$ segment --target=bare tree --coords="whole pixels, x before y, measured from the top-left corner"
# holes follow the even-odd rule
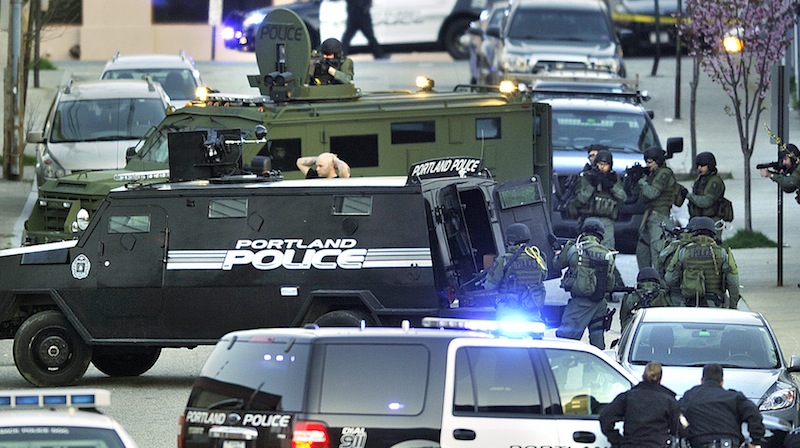
[[[696,62],[714,82],[721,85],[732,103],[724,108],[727,113],[735,118],[742,153],[744,157],[745,203],[745,230],[752,230],[751,205],[751,159],[758,132],[760,118],[765,109],[764,102],[769,91],[772,68],[782,59],[790,43],[790,30],[795,20],[794,0],[686,0],[686,20],[681,21],[682,38]],[[737,48],[725,48],[723,44],[726,39],[740,44]],[[694,129],[696,118],[692,112],[691,121]],[[692,89],[692,103],[697,89]],[[696,75],[692,83],[698,83]]]

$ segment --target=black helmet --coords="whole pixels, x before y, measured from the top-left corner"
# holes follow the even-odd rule
[[[585,221],[581,229],[581,234],[591,234],[603,239],[605,229],[603,223],[598,220],[590,218]]]
[[[320,49],[321,53],[326,54],[333,54],[335,58],[341,58],[342,56],[343,48],[342,44],[338,39],[334,38],[328,38],[321,43]]]
[[[643,156],[644,160],[652,159],[660,166],[664,164],[666,156],[664,152],[661,148],[653,147],[649,147],[644,151]]]
[[[796,164],[800,159],[800,150],[795,144],[790,143],[786,145],[786,148],[779,151],[779,158],[783,159],[782,158],[786,156],[790,156],[793,160],[791,161]]]
[[[531,238],[531,233],[529,228],[527,225],[520,223],[516,223],[509,226],[506,231],[506,236],[508,244],[514,245],[528,242]]]
[[[705,216],[697,216],[691,218],[687,226],[687,230],[693,233],[706,232],[710,235],[715,235],[716,227],[715,229],[715,224],[712,218]]]
[[[645,267],[640,270],[637,276],[637,282],[649,281],[647,280],[653,281],[660,282],[661,280],[660,276],[655,268],[651,267]]]
[[[600,150],[595,157],[594,162],[596,164],[602,162],[606,163],[613,167],[613,156],[611,152],[607,150]]]
[[[710,171],[716,170],[716,160],[714,155],[710,152],[703,152],[696,155],[695,161],[695,165],[699,166],[702,165],[708,166]]]

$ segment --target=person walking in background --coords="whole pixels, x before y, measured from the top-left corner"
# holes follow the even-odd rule
[[[599,415],[601,430],[608,440],[612,447],[633,448],[663,448],[668,446],[674,437],[680,437],[680,411],[675,392],[661,385],[662,367],[658,362],[649,362],[645,367],[641,382],[629,390],[618,395],[610,404],[603,408]],[[617,422],[623,422],[623,435],[614,427]]]
[[[372,0],[346,0],[347,6],[347,18],[345,30],[342,37],[343,52],[345,56],[349,56],[349,50],[352,39],[357,32],[360,30],[367,40],[369,48],[375,59],[388,59],[389,55],[385,53],[375,37],[371,15]]]
[[[744,440],[741,430],[741,425],[746,422],[752,443],[747,446],[758,448],[764,442],[765,430],[761,414],[755,404],[740,392],[723,388],[723,367],[719,364],[711,363],[703,367],[701,384],[687,391],[679,401],[680,408],[688,423],[686,434],[692,448],[735,448],[740,446]]]

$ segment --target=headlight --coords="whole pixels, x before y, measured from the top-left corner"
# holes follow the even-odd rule
[[[618,73],[620,66],[620,62],[615,58],[590,58],[589,62],[595,70],[603,70],[608,71],[614,73]]]
[[[796,389],[792,388],[787,388],[776,391],[763,400],[759,407],[759,411],[769,411],[782,409],[790,407],[795,404],[796,394]]]
[[[41,164],[42,170],[44,177],[49,178],[59,178],[65,176],[66,172],[64,168],[59,165],[56,161],[49,156],[49,152],[42,155],[42,160]]]
[[[504,56],[502,60],[502,64],[505,71],[508,72],[517,73],[521,72],[526,73],[531,71],[528,62],[528,58],[525,56],[513,54],[509,54]]]
[[[244,19],[243,24],[243,28],[247,28],[253,25],[257,25],[261,23],[265,19],[266,14],[258,12],[251,14]]]

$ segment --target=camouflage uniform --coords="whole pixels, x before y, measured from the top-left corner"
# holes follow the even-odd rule
[[[658,273],[654,268],[646,267],[640,271],[637,277],[637,285],[634,290],[626,294],[622,301],[620,309],[620,317],[621,331],[624,331],[627,326],[633,318],[633,314],[637,309],[651,307],[675,306],[670,299],[666,289]]]
[[[661,227],[662,223],[671,227],[673,224],[670,216],[671,208],[675,201],[679,187],[672,170],[664,165],[664,155],[661,149],[651,148],[645,151],[645,161],[648,157],[648,151],[655,149],[660,153],[658,166],[656,170],[649,172],[647,176],[639,180],[637,187],[639,191],[639,201],[647,206],[639,230],[639,238],[636,250],[637,262],[639,269],[654,265],[660,252],[664,248],[666,241]]]
[[[708,152],[704,152],[697,155],[696,160],[696,165],[707,165],[709,170],[707,174],[698,176],[692,187],[692,191],[687,194],[688,205],[688,209],[690,217],[701,216],[706,216],[711,218],[716,222],[720,221],[722,217],[720,213],[720,202],[724,196],[725,192],[725,185],[716,168],[716,161],[714,155]],[[721,240],[721,234],[722,228],[716,230],[717,239]]]
[[[709,224],[694,231],[690,242],[679,249],[666,268],[665,280],[672,290],[680,290],[684,301],[687,306],[699,306],[736,308],[739,300],[739,286],[738,269],[731,253],[717,244],[713,234],[713,222],[707,217],[697,217],[690,220],[690,227],[694,220],[703,219],[707,220]]]
[[[559,269],[568,268],[562,279],[561,287],[570,292],[571,297],[566,307],[559,327],[555,333],[559,337],[580,340],[584,332],[588,327],[590,343],[601,349],[605,349],[604,328],[607,309],[606,293],[612,291],[614,284],[614,262],[613,253],[600,243],[603,226],[598,220],[589,219],[584,223],[583,230],[577,241],[564,248],[555,260],[555,267]],[[595,291],[591,297],[578,293],[577,285],[580,280],[580,272],[579,265],[592,267],[597,282]],[[592,227],[601,229],[599,233],[590,233],[585,229]]]
[[[618,218],[619,209],[626,200],[627,196],[620,178],[613,170],[605,173],[595,168],[589,170],[585,170],[579,174],[579,182],[574,198],[576,211],[582,224],[586,219],[595,218],[604,225],[604,236],[601,244],[610,249],[615,249],[615,242],[614,221]],[[595,162],[600,161],[613,164],[611,152],[602,149],[596,156]]]

